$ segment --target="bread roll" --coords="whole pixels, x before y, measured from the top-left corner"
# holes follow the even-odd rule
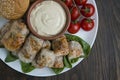
[[[8,19],[17,19],[22,17],[28,8],[29,4],[30,1],[28,0],[0,0],[0,14],[4,17]]]

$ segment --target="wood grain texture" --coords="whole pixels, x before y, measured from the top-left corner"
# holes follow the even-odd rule
[[[89,57],[88,58],[83,60],[81,63],[71,70],[60,75],[51,77],[43,78],[33,77],[27,76],[15,71],[14,70],[10,68],[5,64],[1,61],[0,62],[0,80],[120,80],[120,0],[96,0],[97,5],[99,14],[99,27],[98,34],[96,40]]]

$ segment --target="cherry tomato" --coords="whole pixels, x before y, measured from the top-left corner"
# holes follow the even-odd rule
[[[68,30],[69,33],[73,34],[77,33],[80,29],[80,23],[79,22],[73,23],[71,22],[69,27]]]
[[[95,7],[91,4],[86,4],[84,5],[83,5],[80,11],[83,16],[87,17],[91,17],[95,12]]]
[[[75,0],[75,3],[78,5],[82,5],[86,4],[87,0]]]
[[[81,27],[86,31],[91,31],[89,30],[93,29],[94,25],[94,23],[93,19],[88,18],[84,18],[81,22]]]
[[[63,0],[66,5],[67,6],[69,7],[67,8],[72,8],[73,4],[73,1],[71,0]]]
[[[80,13],[77,7],[73,7],[71,11],[71,20],[73,20],[73,21],[79,18],[80,14]]]

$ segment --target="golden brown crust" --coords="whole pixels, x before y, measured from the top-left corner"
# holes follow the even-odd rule
[[[11,27],[10,30],[5,33],[1,41],[5,48],[9,50],[10,51],[15,51],[19,50],[19,49],[23,44],[25,40],[25,39],[29,32],[26,26],[26,24],[24,24],[24,23],[17,20],[13,21],[8,22],[11,23],[7,26]]]
[[[65,36],[62,36],[52,41],[52,47],[54,51],[57,56],[64,56],[69,54],[69,46],[67,40]]]
[[[0,0],[0,11],[1,15],[8,19],[17,19],[23,16],[24,14],[28,8],[30,0]]]

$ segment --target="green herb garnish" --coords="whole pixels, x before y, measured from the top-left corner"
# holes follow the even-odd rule
[[[6,59],[5,57],[5,62],[12,62],[17,60],[19,58],[11,54],[13,53],[9,52],[7,55]]]
[[[30,64],[32,63],[25,63],[21,61],[21,68],[24,73],[26,73],[30,72],[36,68]]]
[[[72,65],[68,59],[68,56],[64,56],[63,58],[64,66],[68,68],[72,68]]]
[[[64,70],[64,68],[52,68],[53,71],[57,74],[58,74]]]

